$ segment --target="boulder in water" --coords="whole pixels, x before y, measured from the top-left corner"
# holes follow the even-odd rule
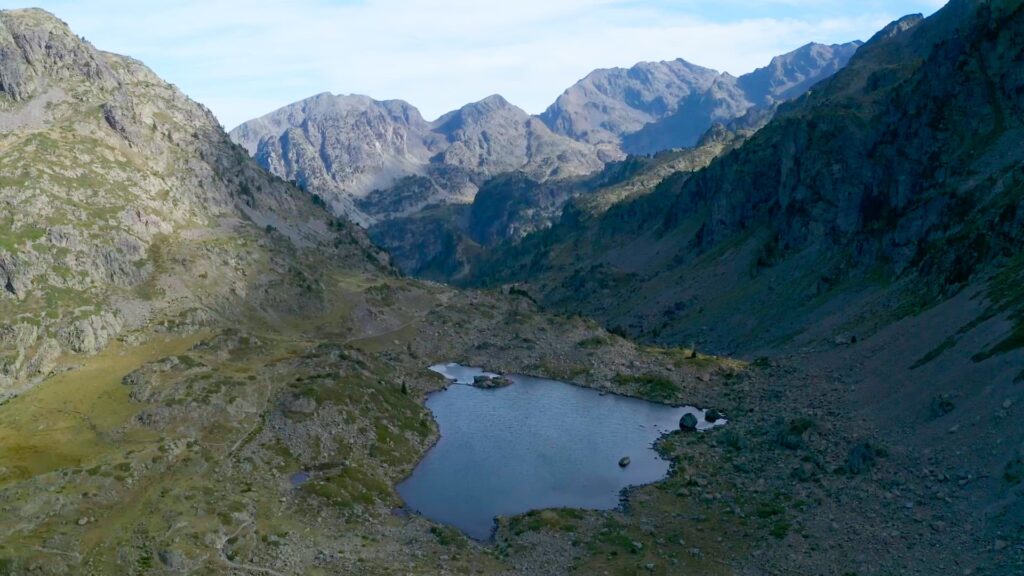
[[[620,459],[619,464],[620,467],[624,468],[629,466],[632,460],[628,457],[624,457]]]
[[[502,376],[490,376],[478,375],[474,377],[473,386],[480,388],[489,389],[502,388],[512,384],[511,380]]]
[[[680,429],[684,431],[691,432],[697,430],[698,421],[695,415],[691,413],[685,413],[681,418],[679,422]]]

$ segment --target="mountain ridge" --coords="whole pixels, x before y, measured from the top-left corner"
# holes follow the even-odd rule
[[[556,136],[520,109],[496,95],[445,114],[431,123],[424,120],[418,110],[404,101],[377,101],[361,95],[339,96],[323,93],[232,129],[231,136],[248,149],[261,164],[273,172],[325,198],[339,212],[365,224],[375,219],[358,209],[358,200],[377,190],[386,190],[409,176],[429,179],[427,202],[463,202],[472,197],[480,180],[498,173],[513,170],[525,170],[540,178],[585,173],[601,167],[596,152],[567,138]]]
[[[571,128],[572,120],[581,114],[556,114],[557,103],[539,116],[531,116],[496,93],[427,122],[411,104],[400,100],[377,101],[362,95],[337,96],[324,92],[235,127],[229,134],[268,170],[325,198],[336,211],[366,225],[411,214],[431,204],[468,203],[485,180],[506,172],[523,171],[538,180],[581,176],[598,171],[605,163],[625,158],[623,149],[646,152],[692,146],[716,122],[730,122],[756,107],[771,108],[843,66],[858,43],[829,46],[811,44],[773,60],[773,66],[750,73],[764,84],[755,98],[739,86],[740,79],[680,60],[658,63],[640,63],[630,69],[597,70],[583,81],[611,73],[626,76],[615,82],[618,92],[607,96],[598,88],[580,96],[586,106],[634,110],[623,118],[624,124],[593,138]],[[389,188],[403,198],[396,211],[387,211]],[[627,93],[647,94],[631,105]],[[574,86],[558,102],[569,98]]]
[[[555,131],[597,145],[635,154],[645,154],[664,149],[690,147],[716,122],[725,122],[739,117],[755,106],[770,106],[796,96],[841,68],[862,43],[856,42],[830,45],[810,43],[784,55],[775,57],[769,65],[739,77],[692,64],[682,59],[657,62],[642,62],[630,68],[597,69],[568,89],[539,117]]]

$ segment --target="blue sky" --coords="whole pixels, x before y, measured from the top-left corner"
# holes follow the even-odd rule
[[[910,13],[934,13],[946,0],[523,0],[495,2],[488,0],[160,0],[36,0],[30,3],[0,0],[0,8],[41,7],[56,14],[99,48],[136,57],[197,100],[209,106],[227,128],[319,92],[367,94],[378,99],[401,98],[419,107],[427,119],[497,92],[533,114],[541,111],[571,84],[595,68],[631,65],[639,61],[679,58],[737,75],[766,64],[772,57],[812,41],[832,43],[867,38],[891,20]]]

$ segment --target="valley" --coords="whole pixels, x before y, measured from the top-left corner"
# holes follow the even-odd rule
[[[321,94],[225,132],[211,112],[134,59],[98,50],[48,11],[0,10],[0,574],[299,574],[932,575],[1008,576],[1024,572],[1024,259],[1024,76],[1024,6],[1017,0],[953,0],[935,14],[896,20],[864,44],[807,45],[739,79],[680,60],[593,72],[537,117],[495,95],[429,122],[406,102]],[[480,367],[497,377],[476,382],[460,367]]]

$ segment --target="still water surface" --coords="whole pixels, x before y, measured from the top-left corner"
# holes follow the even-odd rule
[[[521,376],[509,376],[512,386],[488,390],[457,384],[430,396],[427,405],[440,425],[441,439],[398,490],[408,507],[431,519],[458,528],[473,538],[488,539],[494,527],[494,517],[520,514],[534,509],[555,508],[612,509],[619,505],[620,491],[626,487],[659,481],[669,472],[669,463],[659,457],[652,446],[659,437],[678,428],[679,417],[688,412],[696,414],[702,428],[708,428],[699,409],[663,405],[599,392],[557,381]],[[478,369],[449,364],[430,368],[458,384],[471,384],[476,375],[494,376]],[[622,457],[630,457],[629,467],[618,466]]]

